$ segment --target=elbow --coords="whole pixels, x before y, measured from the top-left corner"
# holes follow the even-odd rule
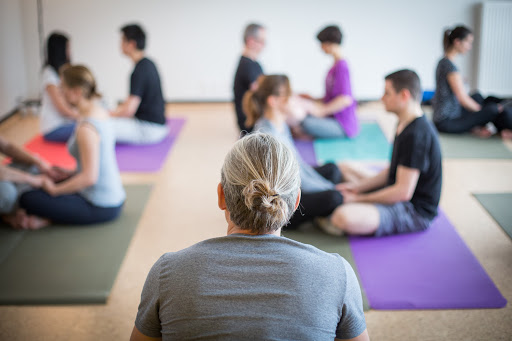
[[[401,191],[400,195],[399,193],[400,201],[404,202],[409,201],[412,199],[414,192],[414,191],[407,190],[405,191]]]
[[[98,180],[98,175],[96,174],[84,174],[83,180],[84,186],[84,187],[88,187],[92,186],[96,184]]]

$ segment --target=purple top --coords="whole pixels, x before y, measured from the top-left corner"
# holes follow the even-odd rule
[[[326,90],[325,92],[324,103],[328,102],[340,95],[348,95],[352,97],[352,93],[348,66],[346,60],[338,60],[335,64],[329,71],[326,78],[325,86]],[[356,103],[354,100],[351,105],[333,115],[340,124],[349,138],[355,137],[359,132],[359,123],[356,114]]]

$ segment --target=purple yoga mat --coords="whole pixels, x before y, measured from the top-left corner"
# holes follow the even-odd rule
[[[302,157],[305,162],[312,166],[317,166],[316,156],[314,148],[313,141],[303,140],[294,140],[296,149],[297,149],[299,153]]]
[[[385,310],[422,309],[503,308],[507,302],[441,210],[428,231],[380,238],[350,237],[350,244],[360,278],[371,308]]]
[[[160,143],[152,145],[138,145],[120,144],[116,145],[116,155],[118,164],[120,171],[137,172],[151,172],[158,171],[162,166],[170,149],[176,140],[182,128],[185,123],[185,119],[181,118],[172,118],[167,120],[167,125],[170,131],[169,135]]]

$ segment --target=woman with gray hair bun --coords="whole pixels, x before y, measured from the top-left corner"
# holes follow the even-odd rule
[[[167,340],[202,339],[239,340],[243,339],[304,340],[326,340],[341,339],[368,340],[360,289],[355,273],[347,261],[337,254],[329,254],[315,248],[280,236],[281,229],[288,221],[300,202],[300,183],[299,168],[292,150],[271,135],[254,132],[236,142],[225,158],[217,191],[219,208],[224,211],[227,224],[227,236],[205,240],[181,251],[164,254],[152,267],[145,282],[131,340],[146,340],[150,337]]]

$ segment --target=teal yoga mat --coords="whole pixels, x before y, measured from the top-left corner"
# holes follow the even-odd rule
[[[508,235],[512,240],[512,193],[487,193],[485,194],[474,194],[475,197],[488,212],[493,218],[502,228]]]
[[[443,158],[454,158],[458,159],[467,158],[494,159],[507,159],[512,158],[512,152],[505,145],[500,138],[496,136],[485,139],[479,138],[470,134],[462,134],[458,135],[452,134],[439,134]]]
[[[318,163],[323,164],[329,162],[335,162],[351,160],[364,161],[375,161],[388,160],[391,158],[392,146],[387,140],[378,124],[374,122],[369,123],[362,123],[360,133],[356,138],[350,139],[345,138],[333,139],[317,139],[314,143],[314,147]]]
[[[36,231],[18,231],[10,229],[5,226],[0,226],[0,305],[75,304],[105,303],[107,299],[145,206],[151,189],[151,185],[131,185],[126,187],[127,199],[121,216],[115,221],[103,224],[87,226],[52,226]]]
[[[284,230],[282,234],[284,237],[295,240],[302,243],[312,245],[323,251],[330,253],[337,253],[348,261],[354,270],[361,285],[361,282],[353,256],[350,247],[348,238],[344,237],[334,237],[326,234],[318,230],[311,224],[305,224],[300,231],[288,231]],[[363,302],[363,308],[366,312],[370,309],[365,292],[361,286]]]

